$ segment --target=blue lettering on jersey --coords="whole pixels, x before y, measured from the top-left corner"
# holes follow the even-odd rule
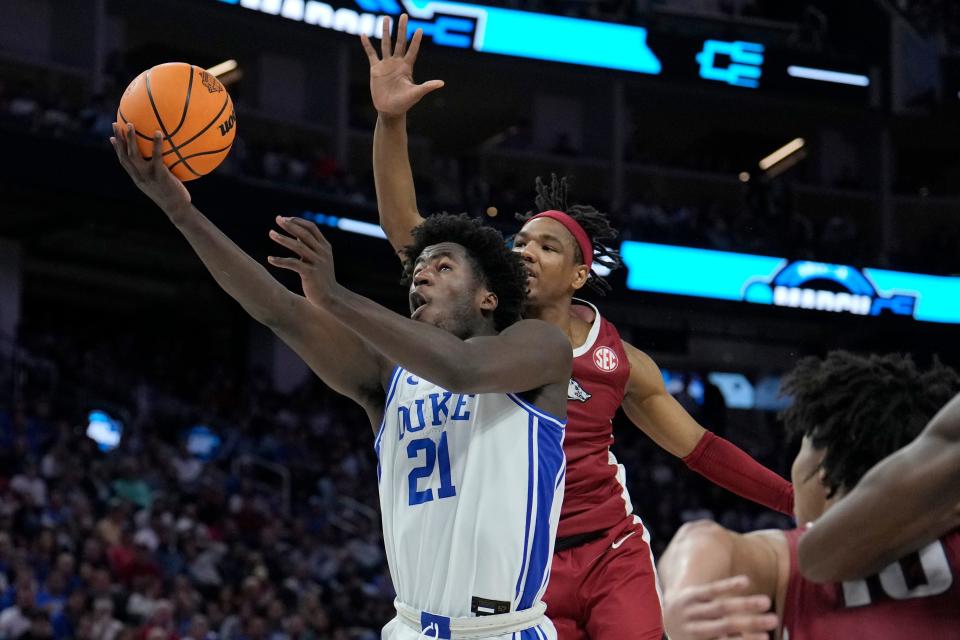
[[[469,420],[470,416],[470,411],[462,412],[467,403],[467,398],[474,398],[476,394],[467,394],[469,395],[460,394],[458,397],[452,420],[458,421]]]
[[[445,391],[441,394],[434,393],[429,396],[431,400],[432,408],[434,416],[433,419],[432,426],[440,426],[445,420],[449,413],[449,410],[447,404],[452,396],[450,392]],[[442,413],[444,420],[442,423],[440,417]]]
[[[419,432],[425,429],[427,425],[427,419],[424,410],[428,397],[430,402],[430,427],[443,427],[448,420],[457,421],[468,421],[471,416],[469,401],[477,396],[474,394],[457,394],[452,414],[449,406],[453,397],[453,393],[446,391],[430,393],[426,398],[416,399],[406,405],[397,406],[399,429],[398,440],[403,440],[406,434]]]
[[[421,431],[426,427],[426,423],[424,415],[424,398],[415,400],[417,423],[413,424],[411,417],[411,406],[399,406],[398,409],[400,429],[400,439],[402,440],[407,431],[411,433]]]

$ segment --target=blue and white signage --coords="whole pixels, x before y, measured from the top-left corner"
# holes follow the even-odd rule
[[[621,246],[621,255],[628,270],[627,287],[632,290],[739,301],[785,307],[867,316],[893,315],[910,317],[916,320],[947,323],[960,323],[960,277],[937,276],[809,261],[792,261],[782,258],[627,241]]]
[[[357,0],[350,6],[337,7],[327,3],[311,0],[216,0],[221,2],[341,32],[379,37],[382,17],[409,13],[408,32],[422,28],[425,36],[439,45],[531,59],[545,60],[656,75],[661,72],[661,63],[647,44],[647,29],[638,26],[596,21],[459,2],[431,0]]]
[[[702,49],[695,57],[699,65],[699,74],[703,79],[724,82],[731,85],[749,88],[757,88],[762,74],[762,66],[764,59],[764,48],[763,44],[740,41],[731,42],[715,40],[706,40]]]
[[[464,50],[649,75],[673,80],[718,86],[791,92],[806,97],[817,94],[836,99],[864,100],[871,80],[863,73],[834,68],[845,64],[828,55],[773,48],[759,42],[696,37],[672,32],[653,32],[642,26],[578,18],[501,7],[453,0],[230,0],[194,0],[200,2],[230,5],[328,30],[380,38],[383,17],[397,18],[402,13],[408,14],[408,36],[419,28],[432,44]]]

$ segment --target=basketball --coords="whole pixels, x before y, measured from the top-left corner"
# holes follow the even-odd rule
[[[231,148],[236,132],[236,116],[231,98],[219,80],[204,69],[185,63],[176,62],[157,65],[143,72],[131,82],[122,95],[116,121],[122,125],[131,123],[135,126],[138,146],[145,159],[152,156],[153,136],[157,130],[163,133],[163,154],[165,165],[182,181],[193,180],[211,172],[225,159]]]

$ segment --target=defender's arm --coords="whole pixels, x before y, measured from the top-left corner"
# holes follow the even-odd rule
[[[801,539],[798,550],[800,570],[806,578],[816,582],[834,582],[864,578],[874,574],[905,555],[922,547],[960,525],[960,394],[937,414],[915,441],[876,465],[851,491],[814,523]]]
[[[627,390],[623,405],[624,410],[632,422],[665,450],[682,459],[687,466],[716,484],[743,497],[788,515],[793,515],[793,487],[785,479],[761,465],[735,445],[703,428],[687,412],[666,390],[660,370],[650,357],[631,345],[624,343],[631,369]]]
[[[399,253],[412,242],[411,230],[423,222],[417,206],[414,180],[409,158],[406,119],[407,112],[427,94],[443,86],[443,81],[433,80],[418,85],[413,82],[413,71],[422,38],[422,30],[417,29],[407,49],[407,17],[404,13],[399,19],[395,47],[392,46],[389,18],[383,20],[380,58],[365,34],[360,37],[369,60],[371,97],[378,114],[373,143],[373,164],[380,223],[395,252]]]

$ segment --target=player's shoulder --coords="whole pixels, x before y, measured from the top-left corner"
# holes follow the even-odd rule
[[[622,341],[622,347],[630,367],[631,375],[636,378],[662,384],[662,374],[659,367],[652,357],[640,349],[625,341]]]
[[[543,341],[555,342],[558,346],[562,344],[568,347],[569,341],[566,335],[555,325],[540,319],[521,319],[503,330],[500,335],[508,335],[512,337],[522,336],[523,337],[534,337]]]

